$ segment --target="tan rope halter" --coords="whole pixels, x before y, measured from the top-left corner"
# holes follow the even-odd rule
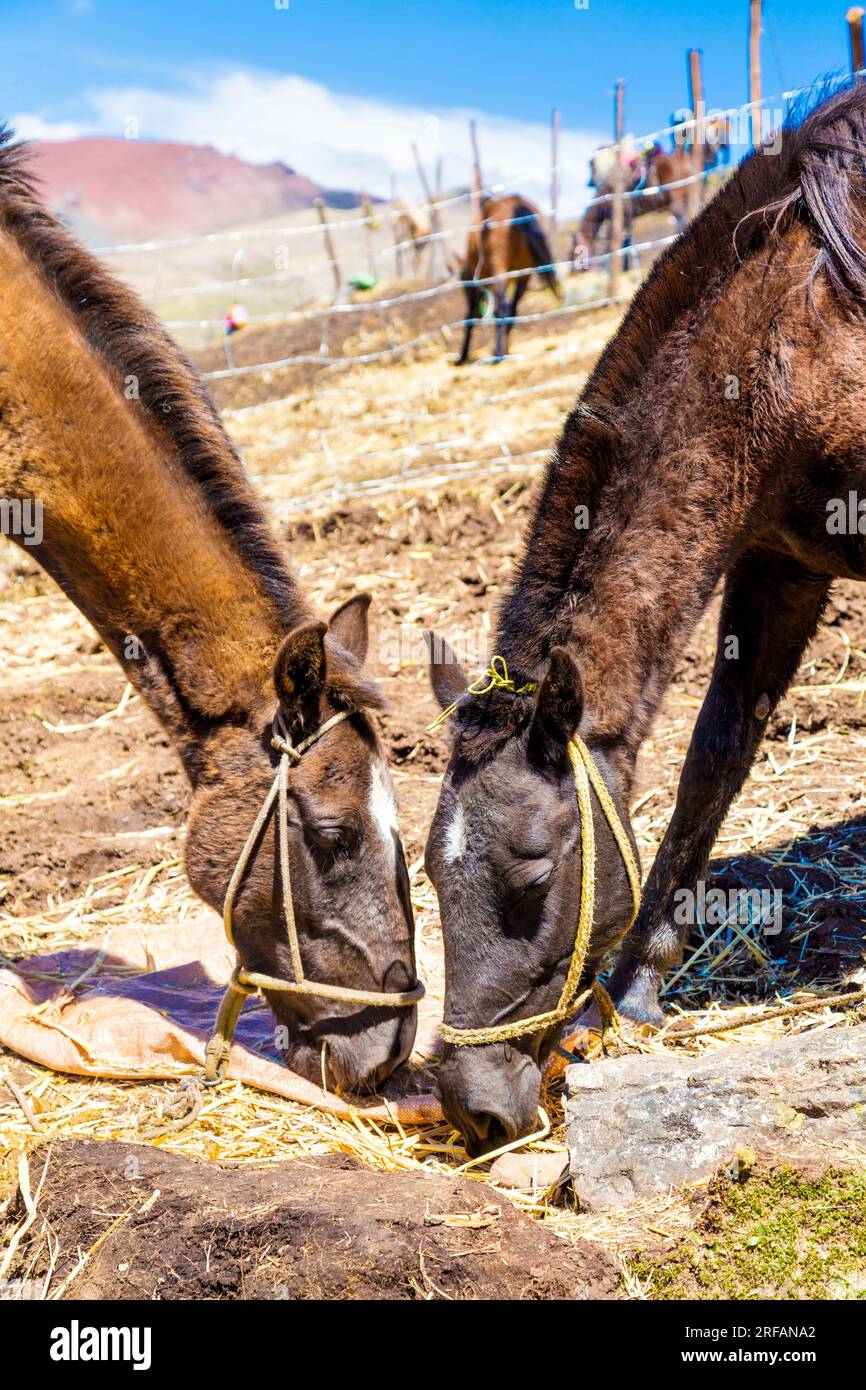
[[[588,951],[594,914],[596,849],[590,786],[594,791],[619,849],[632,893],[633,909],[625,930],[629,930],[639,911],[641,897],[639,871],[629,840],[613,801],[589,749],[579,736],[574,735],[567,747],[575,778],[580,827],[582,858],[579,915],[574,947],[566,979],[558,1004],[550,1011],[499,1025],[475,1028],[457,1028],[443,1023],[440,1031],[444,1041],[456,1045],[478,1045],[511,1040],[537,1032],[562,1022],[581,1007],[590,994],[595,994],[605,1025],[615,1017],[615,1010],[605,988],[597,981],[576,998]],[[534,682],[519,687],[509,678],[505,661],[501,656],[494,656],[485,675],[468,688],[470,693],[483,694],[494,689],[504,689],[513,694],[534,693],[538,687]],[[437,726],[457,706],[452,704],[436,722]]]
[[[232,912],[239,886],[256,849],[259,838],[277,804],[276,831],[283,910],[291,956],[294,980],[287,980],[243,969],[239,961],[234,969],[205,1053],[205,1082],[212,1085],[220,1081],[229,1058],[232,1040],[240,1012],[247,997],[262,990],[280,991],[375,1007],[410,1007],[424,995],[424,985],[419,980],[410,990],[395,992],[364,991],[310,980],[304,974],[291,891],[288,808],[288,776],[290,762],[298,764],[303,754],[337,724],[350,716],[351,711],[340,711],[295,746],[289,741],[279,710],[274,720],[271,745],[280,755],[276,773],[232,873],[224,900],[223,918],[226,935],[231,945],[235,946]]]

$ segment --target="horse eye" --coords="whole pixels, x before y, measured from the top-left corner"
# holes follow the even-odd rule
[[[305,826],[305,834],[312,847],[326,855],[333,856],[352,852],[357,842],[357,834],[353,826],[331,823],[310,823]]]
[[[522,897],[540,897],[546,890],[553,872],[553,865],[549,864],[546,868],[542,870],[524,885]]]
[[[541,859],[523,866],[508,879],[509,898],[513,901],[542,896],[548,885],[554,870],[554,863],[548,859]]]
[[[555,866],[550,859],[530,861],[511,874],[508,879],[504,904],[504,928],[508,933],[529,936],[534,935],[541,925],[544,916],[548,889]]]

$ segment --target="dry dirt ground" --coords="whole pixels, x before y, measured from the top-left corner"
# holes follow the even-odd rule
[[[108,1218],[117,1225],[112,1242],[102,1242],[79,1273],[66,1252],[55,1273],[82,1299],[348,1299],[395,1300],[433,1297],[467,1299],[593,1299],[617,1297],[618,1269],[612,1258],[586,1241],[567,1246],[490,1188],[459,1178],[428,1178],[423,1173],[375,1174],[345,1155],[335,1154],[264,1168],[227,1168],[139,1145],[72,1141],[55,1146],[39,1205],[56,1244],[30,1239],[35,1255],[28,1274],[31,1287],[44,1284],[54,1249],[90,1251],[100,1241]]]
[[[398,362],[335,373],[311,368],[217,384],[219,400],[296,569],[325,614],[360,587],[374,593],[372,663],[390,703],[383,723],[395,776],[421,946],[433,996],[442,991],[436,902],[422,872],[422,850],[446,753],[445,735],[425,732],[435,712],[423,663],[422,629],[430,625],[468,653],[469,665],[483,665],[496,608],[511,573],[539,464],[514,457],[553,447],[559,425],[616,318],[608,311],[520,329],[509,361],[456,370],[441,339]],[[167,739],[86,625],[26,553],[3,541],[0,548],[0,949],[6,959],[102,940],[115,922],[181,920],[192,904],[180,861],[187,789]],[[716,999],[752,1001],[808,983],[841,986],[864,964],[866,689],[866,590],[844,583],[789,695],[776,713],[748,784],[729,815],[715,848],[724,881],[785,891],[785,932],[773,941],[732,942],[724,961],[710,951],[670,988],[669,1004],[694,1009]],[[393,1142],[253,1096],[240,1097],[230,1089],[228,1097],[212,1097],[194,1125],[169,1137],[166,1147],[239,1163],[353,1151],[371,1168],[429,1168],[442,1175],[464,1157],[445,1128]],[[0,1149],[31,1148],[46,1136],[132,1140],[141,1137],[141,1116],[158,1103],[161,1087],[58,1078],[10,1056],[0,1057]],[[634,820],[645,869],[651,861],[672,809],[677,777],[709,673],[714,642],[715,602],[691,639],[640,761]],[[517,1200],[569,1242],[588,1236],[622,1255],[659,1217],[650,1210],[610,1226],[552,1205],[535,1189]],[[408,471],[382,495],[356,495],[358,482]],[[483,468],[450,477],[441,466],[481,458]],[[554,1092],[550,1148],[562,1139]],[[529,312],[552,302],[539,290],[524,301]],[[827,1012],[821,1026],[844,1026],[844,1016]],[[687,1205],[676,1209],[683,1231],[690,1222]],[[381,342],[381,323],[360,329]]]

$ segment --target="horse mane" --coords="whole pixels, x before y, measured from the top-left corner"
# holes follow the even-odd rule
[[[812,102],[801,102],[790,114],[781,132],[781,145],[777,155],[755,150],[657,261],[639,289],[620,328],[599,359],[583,393],[585,403],[614,405],[625,389],[633,388],[665,333],[705,289],[709,281],[730,276],[748,256],[779,237],[795,218],[809,224],[820,242],[808,278],[810,293],[816,277],[824,271],[841,306],[847,311],[866,307],[866,255],[856,239],[856,217],[851,195],[851,178],[861,179],[866,146],[866,81],[853,77],[831,96],[826,83]]]
[[[863,161],[866,154],[866,81],[854,78],[828,97],[826,84],[814,103],[794,109],[782,131],[778,154],[754,151],[658,260],[636,294],[619,329],[601,355],[576,406],[569,414],[536,498],[514,582],[501,608],[496,646],[511,665],[539,678],[551,645],[567,638],[568,614],[587,532],[575,528],[575,502],[589,504],[617,466],[620,410],[637,389],[667,334],[704,298],[712,299],[750,256],[778,241],[795,220],[810,227],[818,245],[806,280],[810,297],[817,277],[824,273],[841,309],[848,314],[866,310],[866,256],[858,241],[859,210],[855,207],[854,190],[863,188]]]
[[[89,345],[97,352],[121,384],[130,376],[138,382],[138,403],[162,432],[168,432],[176,447],[179,464],[199,488],[209,510],[251,571],[255,573],[287,629],[309,617],[309,608],[282,555],[235,448],[225,430],[200,374],[137,295],[103,266],[41,202],[37,189],[38,179],[29,166],[30,152],[26,143],[16,141],[11,130],[0,123],[0,224],[20,245],[25,255],[76,321]]]

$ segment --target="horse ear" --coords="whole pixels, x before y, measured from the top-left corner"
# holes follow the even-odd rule
[[[554,647],[551,652],[549,669],[541,684],[530,732],[530,749],[534,757],[546,764],[561,762],[567,744],[577,730],[583,711],[583,690],[579,669],[568,651],[562,647]]]
[[[369,634],[368,625],[368,611],[372,597],[367,593],[361,593],[352,597],[335,611],[331,617],[328,627],[329,634],[349,653],[357,659],[359,665],[363,665],[367,655]]]
[[[449,708],[467,689],[468,679],[455,653],[447,642],[430,631],[425,631],[424,638],[428,653],[430,678],[434,695],[442,710]]]
[[[321,621],[307,623],[295,629],[286,636],[277,653],[274,670],[274,679],[279,702],[288,709],[306,697],[316,695],[324,688],[326,676],[326,659],[324,641],[327,625]]]

